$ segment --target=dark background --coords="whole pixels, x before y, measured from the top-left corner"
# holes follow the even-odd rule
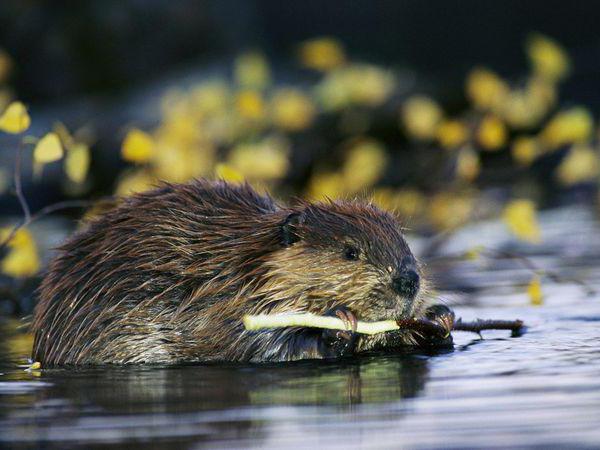
[[[582,102],[597,110],[600,105],[600,95],[594,84],[600,75],[600,35],[598,31],[600,3],[592,1],[534,0],[372,1],[330,1],[310,0],[291,2],[278,0],[216,1],[169,0],[102,0],[80,1],[4,0],[0,4],[0,43],[15,60],[17,69],[12,81],[20,98],[28,102],[46,102],[92,94],[115,94],[183,67],[201,64],[223,58],[248,48],[261,47],[273,61],[288,61],[296,45],[304,39],[322,35],[336,35],[346,46],[351,56],[387,65],[406,66],[451,89],[461,85],[467,70],[476,64],[489,65],[504,76],[517,76],[524,71],[526,62],[522,50],[524,40],[529,32],[538,31],[556,39],[566,47],[574,61],[574,71],[561,93],[574,102]]]

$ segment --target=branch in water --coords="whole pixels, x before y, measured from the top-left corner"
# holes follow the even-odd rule
[[[484,320],[478,319],[472,322],[464,322],[459,318],[454,325],[453,330],[479,333],[485,330],[510,330],[514,336],[520,335],[526,328],[522,320],[517,320],[512,321],[504,320]]]

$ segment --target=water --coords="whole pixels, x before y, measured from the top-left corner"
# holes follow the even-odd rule
[[[431,355],[370,355],[337,362],[304,362],[268,366],[204,365],[172,367],[138,367],[73,370],[26,371],[20,366],[29,344],[27,336],[5,325],[0,356],[0,447],[17,448],[278,448],[508,448],[600,448],[600,294],[589,295],[578,283],[544,281],[545,303],[539,307],[530,306],[524,287],[532,275],[513,260],[504,258],[447,265],[440,260],[430,262],[430,269],[446,301],[464,318],[524,319],[530,328],[524,336],[513,338],[505,331],[486,331],[483,339],[469,333],[455,333],[455,351]],[[600,291],[600,227],[592,213],[579,207],[546,213],[541,219],[547,244],[536,247],[514,246],[534,263],[567,279],[573,277]],[[442,247],[449,254],[482,243],[490,247],[510,249],[514,245],[498,223],[488,223],[460,233]]]

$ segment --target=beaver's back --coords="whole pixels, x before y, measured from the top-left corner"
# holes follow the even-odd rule
[[[262,257],[277,245],[276,225],[285,215],[269,197],[259,195],[247,185],[234,186],[221,182],[213,183],[201,180],[185,185],[164,185],[158,189],[129,198],[70,238],[60,249],[41,286],[39,303],[35,310],[33,327],[35,337],[33,358],[47,366],[66,363],[143,362],[169,362],[194,359],[190,352],[198,351],[187,331],[203,325],[199,311],[227,298],[240,289],[249,278],[260,279]]]

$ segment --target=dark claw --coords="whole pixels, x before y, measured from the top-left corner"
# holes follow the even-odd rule
[[[438,304],[439,305],[434,305],[428,308],[425,313],[426,318],[435,322],[444,327],[447,333],[451,332],[454,326],[455,318],[455,314],[451,309],[444,305]]]
[[[335,315],[343,321],[347,329],[355,333],[357,329],[357,320],[355,315],[350,311],[344,308],[339,308],[335,310]]]
[[[356,332],[357,324],[356,316],[350,311],[343,307],[337,307],[326,313],[326,315],[338,317],[343,321],[347,329],[346,331],[336,330],[323,330],[322,334],[323,354],[326,358],[346,356],[353,353],[358,336]]]
[[[443,327],[446,332],[444,336],[440,335],[423,336],[419,341],[419,345],[427,347],[434,347],[439,348],[452,347],[453,343],[451,332],[454,326],[455,316],[453,311],[445,305],[438,304],[429,307],[425,312],[425,318],[437,323]]]

